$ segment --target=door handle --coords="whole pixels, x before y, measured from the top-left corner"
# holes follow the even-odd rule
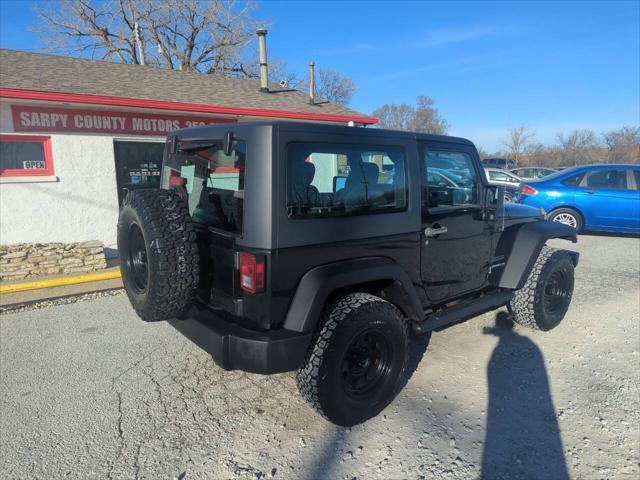
[[[435,237],[437,236],[448,232],[448,230],[446,226],[439,226],[435,228],[431,228],[429,227],[425,228],[424,233],[426,237]]]
[[[595,192],[595,190],[586,190],[586,193],[589,194],[594,194]]]

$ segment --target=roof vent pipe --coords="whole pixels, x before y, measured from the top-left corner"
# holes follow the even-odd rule
[[[263,92],[269,92],[268,81],[268,67],[267,63],[266,40],[267,30],[263,28],[256,29],[256,34],[258,35],[259,45],[260,76],[260,90]]]
[[[315,75],[314,71],[315,67],[315,63],[312,61],[309,65],[309,76],[310,74],[309,83],[309,103],[312,105],[316,104],[315,103]]]

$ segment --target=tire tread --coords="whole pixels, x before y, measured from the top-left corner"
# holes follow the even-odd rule
[[[147,288],[147,297],[142,306],[132,301],[135,310],[142,319],[148,321],[163,320],[183,315],[195,300],[195,293],[199,283],[199,256],[195,230],[185,202],[173,192],[168,190],[141,189],[132,191],[124,198],[123,207],[132,209],[141,221],[141,226],[148,244],[148,260],[151,273]],[[124,267],[121,266],[123,277],[125,274]],[[130,300],[133,295],[127,290]]]

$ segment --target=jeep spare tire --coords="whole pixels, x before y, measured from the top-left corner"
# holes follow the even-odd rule
[[[121,272],[124,286],[129,299],[137,314],[145,321],[158,321],[182,316],[194,302],[196,290],[199,283],[199,258],[195,231],[185,201],[172,191],[155,189],[144,189],[129,192],[124,200],[118,223],[118,246]]]

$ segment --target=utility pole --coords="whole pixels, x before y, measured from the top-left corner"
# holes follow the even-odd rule
[[[137,47],[141,65],[146,65],[145,61],[144,52],[140,39],[138,22],[136,22],[138,21],[134,22],[134,32],[135,40]]]

